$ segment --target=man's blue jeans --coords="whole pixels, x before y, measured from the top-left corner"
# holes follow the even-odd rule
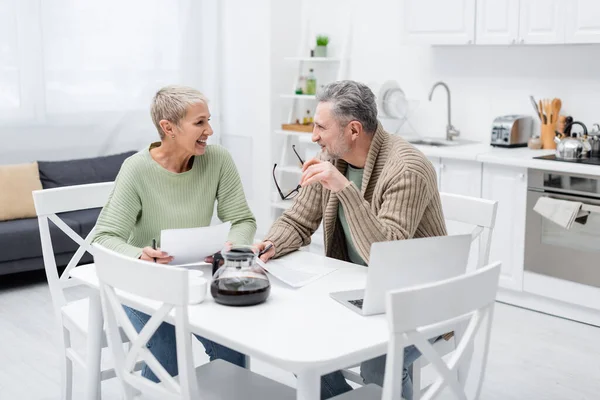
[[[352,390],[352,387],[348,384],[340,371],[337,371],[321,377],[321,399],[327,399]],[[360,367],[360,373],[365,384],[375,384],[382,387],[384,378],[385,370],[386,356],[385,355],[363,362]],[[407,369],[421,356],[420,351],[414,346],[404,347],[404,364],[402,374],[402,397],[407,400],[412,400],[413,395],[412,381]],[[442,337],[438,337],[428,340],[433,343]]]
[[[178,376],[178,369],[176,351],[175,326],[167,323],[162,323],[148,342],[147,346],[154,356],[171,376]],[[221,359],[242,367],[246,368],[246,360],[245,355],[199,336],[195,335],[202,344],[211,361],[217,359]],[[150,318],[148,315],[128,307],[124,306],[125,311],[137,332],[141,332],[140,331]],[[141,375],[152,381],[158,382],[159,380],[148,366],[144,365]]]

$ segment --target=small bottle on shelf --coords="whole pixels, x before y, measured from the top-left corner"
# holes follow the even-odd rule
[[[314,74],[314,70],[312,68],[309,70],[309,74],[306,78],[306,91],[305,91],[307,95],[315,95],[316,93],[316,89],[317,85],[316,78]]]
[[[304,116],[303,121],[303,125],[309,125],[313,123],[313,118],[311,114],[310,115],[310,110],[307,110],[306,112],[306,116]]]
[[[296,88],[295,94],[302,95],[302,94],[306,94],[306,76],[302,75],[298,78],[297,90]]]

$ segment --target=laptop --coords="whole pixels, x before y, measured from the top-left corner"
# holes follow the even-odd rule
[[[385,313],[385,296],[388,291],[446,279],[464,274],[467,266],[472,237],[470,234],[466,234],[372,243],[366,285],[366,289],[335,292],[330,293],[331,297],[345,306],[362,315],[371,315]]]

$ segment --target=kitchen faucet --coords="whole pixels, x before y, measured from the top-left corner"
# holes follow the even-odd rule
[[[442,81],[438,81],[440,82],[435,83],[432,88],[429,94],[429,101],[431,101],[433,94],[437,86],[442,86],[446,89],[447,93],[448,107],[448,121],[446,129],[446,140],[450,141],[454,138],[460,136],[460,131],[453,126],[451,122],[451,97],[450,90],[447,84]]]

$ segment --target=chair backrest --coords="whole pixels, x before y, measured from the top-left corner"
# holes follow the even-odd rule
[[[115,371],[123,386],[127,399],[132,399],[135,391],[152,398],[185,400],[198,398],[198,389],[193,365],[192,338],[189,327],[187,307],[190,303],[189,288],[189,279],[190,271],[172,266],[165,266],[127,257],[107,249],[94,243],[95,253],[94,257],[96,269],[100,284],[100,292],[103,311],[107,325],[107,339],[115,361]],[[173,379],[145,345],[174,309],[177,360],[179,369],[178,379]],[[158,310],[154,312],[142,330],[138,333],[124,311],[121,294],[138,296],[158,302]],[[161,384],[154,383],[134,372],[137,361],[144,361],[159,379]],[[121,327],[130,343],[129,348],[125,348],[118,328]]]
[[[113,182],[102,183],[79,185],[32,191],[32,193],[38,218],[43,259],[52,299],[56,311],[66,304],[66,299],[63,291],[66,287],[73,286],[73,282],[69,277],[70,270],[76,266],[86,252],[94,255],[90,244],[94,236],[95,226],[84,239],[70,227],[57,215],[58,213],[103,207],[106,203],[114,186]],[[62,274],[58,274],[49,226],[49,219],[53,223],[79,246]]]
[[[467,196],[445,193],[440,193],[441,201],[445,219],[449,221],[453,221],[476,226],[470,235],[475,243],[479,238],[476,268],[480,268],[489,263],[489,257],[491,240],[495,223],[498,202],[485,199]]]
[[[387,314],[391,333],[385,372],[383,400],[401,399],[402,383],[398,376],[402,376],[400,370],[403,366],[404,347],[414,345],[433,366],[438,374],[436,381],[425,390],[420,398],[429,400],[437,398],[445,387],[449,387],[457,400],[478,400],[486,368],[495,300],[498,287],[501,263],[497,262],[468,274],[446,280],[387,293]],[[469,369],[475,378],[475,384],[462,386],[456,378],[456,369],[469,348],[473,345],[479,331],[483,331],[481,367]],[[445,361],[427,340],[449,331],[453,326],[463,321],[468,323],[466,331],[449,360]]]

